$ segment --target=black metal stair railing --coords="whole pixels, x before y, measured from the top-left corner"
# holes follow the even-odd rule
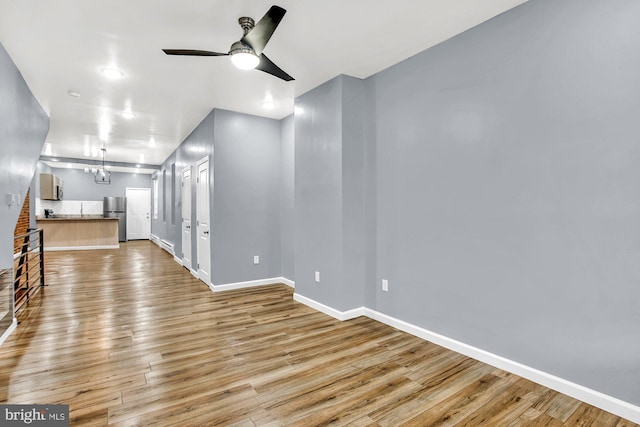
[[[14,314],[18,312],[45,284],[43,238],[43,229],[29,229],[27,233],[14,238],[14,269],[15,273],[14,280]]]

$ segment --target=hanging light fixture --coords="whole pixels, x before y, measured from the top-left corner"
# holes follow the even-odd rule
[[[96,184],[111,184],[111,172],[105,168],[105,160],[106,148],[101,148],[103,160],[102,158],[102,167],[97,169],[94,173],[94,180]]]

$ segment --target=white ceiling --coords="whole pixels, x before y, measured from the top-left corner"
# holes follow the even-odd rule
[[[165,56],[161,48],[186,48],[226,52],[231,44],[243,36],[237,20],[240,16],[252,16],[257,22],[275,1],[251,0],[90,0],[0,0],[0,40],[22,73],[32,92],[50,116],[50,128],[43,154],[69,158],[94,158],[104,140],[107,149],[106,160],[160,165],[211,110],[217,108],[279,119],[292,113],[294,98],[340,74],[365,78],[520,4],[527,0],[396,0],[392,2],[365,0],[278,0],[277,4],[288,11],[263,53],[297,80],[285,82],[260,71],[241,71],[231,65],[228,57],[197,57]],[[108,81],[100,71],[107,67],[116,67],[125,74],[120,79]],[[276,109],[266,111],[260,104],[269,97],[276,103]],[[119,113],[129,108],[136,116],[126,120]],[[80,97],[69,96],[69,91],[80,93]]]

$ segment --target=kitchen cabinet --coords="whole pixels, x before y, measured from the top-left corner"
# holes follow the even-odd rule
[[[40,173],[40,199],[47,200],[62,200],[63,194],[63,183],[62,179],[52,174],[44,173]]]

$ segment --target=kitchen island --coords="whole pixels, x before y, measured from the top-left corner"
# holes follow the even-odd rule
[[[119,249],[118,228],[118,218],[106,218],[101,215],[56,215],[52,217],[37,217],[37,227],[43,229],[44,251],[65,250]]]

